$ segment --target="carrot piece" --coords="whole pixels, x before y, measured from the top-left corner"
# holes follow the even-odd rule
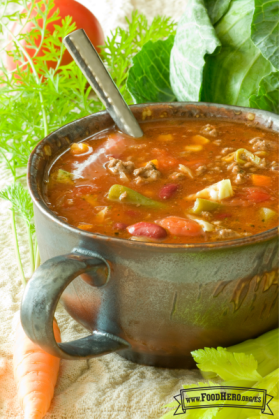
[[[17,385],[18,396],[24,412],[24,419],[42,419],[48,410],[54,393],[54,389],[57,379],[59,369],[60,359],[45,352],[27,337],[23,329],[20,321],[18,321],[16,332],[15,347],[13,357],[14,375]],[[57,342],[61,342],[60,333],[57,323],[54,320],[53,325],[55,338]]]
[[[261,186],[270,187],[271,185],[271,177],[263,175],[252,174],[252,181],[255,186]]]

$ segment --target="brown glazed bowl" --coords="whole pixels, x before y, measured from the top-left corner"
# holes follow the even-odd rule
[[[71,359],[87,358],[115,351],[120,355],[135,362],[156,366],[178,368],[188,368],[194,366],[190,351],[205,347],[228,346],[259,335],[278,326],[278,229],[275,228],[253,236],[222,242],[199,244],[156,244],[119,239],[80,230],[69,225],[52,213],[45,203],[43,193],[44,177],[53,160],[73,142],[77,142],[111,126],[113,122],[107,112],[101,112],[73,122],[52,133],[38,144],[29,159],[29,188],[34,204],[36,231],[42,263],[27,285],[21,307],[22,324],[28,336],[48,352],[62,358]],[[279,131],[279,116],[264,111],[221,105],[203,103],[139,104],[131,107],[138,121],[173,119],[207,118],[229,119]],[[70,315],[90,331],[89,336],[73,342],[57,344],[54,339],[52,323],[55,309],[60,297],[63,305]]]

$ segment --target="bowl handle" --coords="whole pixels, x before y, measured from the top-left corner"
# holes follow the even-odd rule
[[[90,358],[116,351],[130,348],[129,343],[119,337],[113,335],[102,331],[93,331],[92,335],[74,341],[62,343],[57,343],[54,337],[53,326],[53,321],[55,310],[61,295],[70,282],[76,278],[80,274],[87,273],[98,264],[98,260],[105,264],[108,268],[108,280],[110,275],[110,268],[108,262],[101,256],[95,253],[90,252],[90,256],[86,256],[78,253],[73,253],[66,255],[58,256],[48,260],[39,267],[33,275],[26,287],[21,304],[21,321],[23,328],[30,339],[41,347],[47,352],[55,356],[66,359],[75,359]]]

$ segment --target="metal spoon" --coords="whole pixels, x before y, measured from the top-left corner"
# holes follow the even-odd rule
[[[134,137],[142,137],[143,133],[138,123],[106,69],[100,57],[83,29],[79,29],[71,33],[64,38],[63,41],[66,47],[79,67],[91,86],[95,91],[118,127],[123,132]]]

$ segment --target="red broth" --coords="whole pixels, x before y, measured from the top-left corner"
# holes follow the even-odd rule
[[[84,230],[114,237],[135,240],[174,243],[200,243],[223,240],[229,240],[256,234],[278,226],[278,134],[236,122],[215,120],[169,120],[140,124],[145,135],[139,139],[134,139],[113,129],[107,130],[97,134],[81,143],[74,144],[56,160],[51,169],[46,189],[46,201],[50,209],[69,224]]]

